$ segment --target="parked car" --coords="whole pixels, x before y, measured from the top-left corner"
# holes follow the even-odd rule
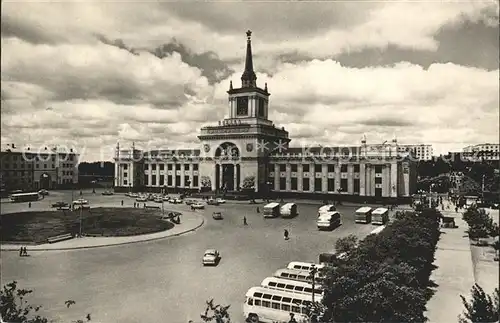
[[[68,203],[61,201],[59,202],[54,203],[51,205],[53,208],[57,208],[68,207],[69,205]]]
[[[216,201],[217,203],[221,204],[225,204],[226,202],[227,201],[221,198],[217,198]]]
[[[185,199],[185,204],[187,205],[191,205],[196,203],[196,201],[191,199],[187,199],[186,201]]]
[[[213,212],[212,216],[214,220],[222,220],[223,218],[223,216],[221,212]]]
[[[166,195],[162,197],[162,198],[164,202],[168,202],[170,199],[170,197]]]
[[[200,203],[201,202],[198,202],[191,204],[191,209],[195,210],[196,209],[203,209],[205,208],[204,204]]]
[[[180,198],[175,198],[174,200],[174,204],[182,204],[183,202],[184,201]]]
[[[221,203],[217,203],[219,202],[215,199],[211,199],[213,198],[209,199],[207,202],[207,205],[213,205],[217,206]]]
[[[111,191],[107,190],[101,193],[103,194],[101,195],[110,196],[115,194]]]
[[[135,200],[138,202],[146,202],[149,200],[145,197],[139,197]]]
[[[204,254],[203,257],[202,262],[204,266],[209,265],[214,265],[214,266],[218,264],[220,260],[220,253],[215,249],[207,249]]]
[[[49,195],[49,193],[46,189],[42,189],[38,191],[39,194],[43,196]]]

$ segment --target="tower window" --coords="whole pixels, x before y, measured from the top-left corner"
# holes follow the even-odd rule
[[[258,117],[265,117],[265,100],[262,98],[258,98]]]
[[[240,116],[247,116],[248,114],[248,98],[246,97],[238,97],[237,100],[237,115]]]

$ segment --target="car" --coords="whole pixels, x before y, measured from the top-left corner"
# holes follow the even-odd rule
[[[204,204],[200,203],[201,202],[198,202],[191,204],[191,209],[195,210],[196,209],[203,209],[205,208]]]
[[[177,203],[175,201],[175,198],[169,198],[168,201],[169,203],[173,204]]]
[[[225,204],[226,202],[227,201],[221,198],[217,198],[216,201],[217,203],[221,204]]]
[[[61,208],[70,206],[68,204],[68,203],[61,201],[59,202],[53,203],[51,206],[54,208]]]
[[[204,266],[211,265],[215,266],[219,263],[220,259],[221,259],[220,254],[216,249],[207,249],[204,254],[203,257],[202,262]]]
[[[154,202],[157,203],[163,203],[163,201],[164,203],[163,198],[159,197],[160,198],[155,198]]]
[[[107,191],[109,190],[102,192],[102,195],[109,196],[113,195],[115,194],[111,191]]]
[[[184,201],[180,198],[175,198],[174,200],[174,204],[182,204],[183,202]]]
[[[221,203],[217,203],[219,202],[215,199],[211,199],[213,198],[209,199],[207,202],[207,205],[213,205],[217,206]]]
[[[185,204],[187,205],[191,205],[195,203],[196,203],[196,201],[191,199],[187,199],[186,201],[185,199]]]
[[[42,189],[38,191],[39,194],[43,196],[49,195],[49,193],[46,189]]]
[[[135,200],[138,202],[147,202],[147,198],[145,197],[139,197]]]
[[[212,216],[214,220],[222,220],[223,218],[223,216],[221,212],[213,212]]]

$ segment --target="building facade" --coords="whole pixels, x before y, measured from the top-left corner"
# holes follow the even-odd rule
[[[432,145],[426,144],[403,144],[398,147],[400,152],[411,151],[413,156],[417,159],[417,160],[422,161],[432,160],[433,156],[433,149]]]
[[[200,147],[196,149],[142,151],[133,147],[123,150],[117,145],[115,160],[115,188],[121,190],[141,190],[147,188],[159,191],[163,189],[167,190],[184,189],[214,191],[220,190],[229,191],[251,190],[259,193],[274,192],[296,194],[335,194],[394,198],[412,196],[416,187],[416,164],[409,151],[399,147],[395,137],[391,142],[380,145],[369,145],[364,137],[359,145],[351,147],[290,147],[289,133],[282,127],[278,127],[268,118],[270,93],[267,84],[262,88],[257,86],[252,57],[250,30],[247,34],[247,47],[245,69],[241,78],[241,87],[235,89],[230,82],[228,93],[228,103],[229,117],[212,126],[203,127],[199,132]]]
[[[43,149],[35,150],[28,147],[18,149],[13,143],[2,148],[0,153],[2,189],[6,191],[17,190],[27,190],[50,189],[69,187],[78,183],[78,167],[79,155],[71,149],[67,151],[56,147],[43,147]]]
[[[465,159],[472,161],[484,161],[482,160],[491,161],[500,161],[500,144],[483,143],[485,144],[480,144],[468,146],[463,148],[462,152]]]

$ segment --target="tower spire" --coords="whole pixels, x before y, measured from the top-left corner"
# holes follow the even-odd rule
[[[241,78],[242,83],[242,87],[256,87],[256,80],[257,78],[255,73],[253,69],[253,62],[251,44],[251,35],[252,33],[249,29],[246,33],[247,37],[247,48],[246,53],[245,68]]]

